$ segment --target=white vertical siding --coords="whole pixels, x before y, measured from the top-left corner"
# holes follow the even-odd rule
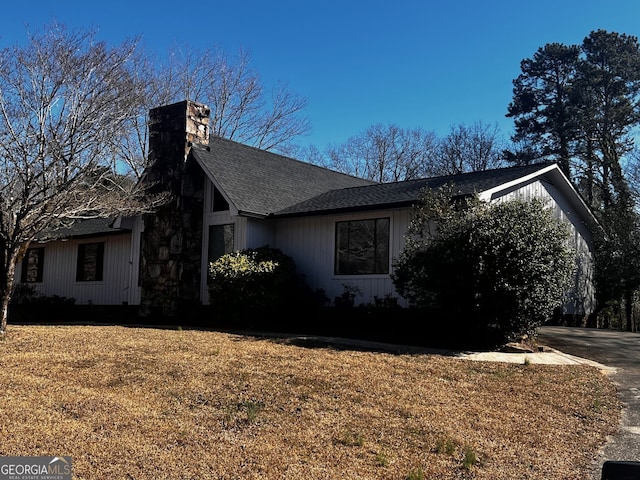
[[[208,286],[207,288],[209,266],[208,261],[209,254],[208,250],[209,242],[209,226],[214,225],[234,224],[234,250],[242,249],[239,239],[244,238],[246,230],[246,219],[237,216],[233,217],[227,212],[216,212],[214,213],[205,211],[202,235],[201,256],[201,280],[200,299],[203,304],[208,305],[209,301]]]
[[[246,227],[246,240],[242,248],[257,248],[265,246],[275,247],[275,224],[264,220],[253,218],[247,218]]]
[[[141,236],[144,229],[144,222],[142,217],[137,217],[133,220],[130,244],[130,256],[129,261],[130,265],[129,292],[128,303],[131,305],[140,305],[141,293],[141,289],[139,280],[140,270],[141,246]]]
[[[229,212],[205,212],[203,222],[202,269],[203,275],[202,281],[201,300],[204,304],[208,304],[208,293],[206,285],[208,233],[208,225],[234,224],[235,249],[256,248],[267,245],[281,250],[286,254],[292,257],[299,271],[312,288],[322,288],[331,300],[343,293],[345,284],[358,287],[364,294],[356,299],[357,304],[373,302],[375,297],[383,298],[388,292],[392,292],[398,298],[389,275],[334,275],[335,221],[389,217],[391,221],[390,251],[393,259],[404,245],[404,235],[407,225],[408,211],[384,210],[365,214],[334,216],[318,216],[274,221],[233,215]],[[212,183],[207,179],[205,193],[205,205],[211,205]],[[406,305],[405,301],[399,298],[399,304]]]
[[[390,240],[391,272],[394,263],[405,245],[405,237],[410,220],[411,210],[407,208],[399,210],[384,210],[348,215],[331,215],[279,220],[277,225],[276,246],[293,258],[300,272],[305,275],[307,283],[313,288],[323,288],[331,301],[344,292],[344,285],[356,286],[363,294],[355,299],[357,303],[372,303],[375,297],[382,298],[389,292],[398,299],[400,305],[406,306],[407,302],[396,293],[390,275],[335,275],[334,270],[335,242],[335,226],[337,221],[390,217]],[[494,201],[504,201],[517,198],[528,199],[539,198],[548,202],[557,218],[568,224],[571,232],[572,246],[576,248],[577,254],[576,262],[577,268],[572,289],[568,293],[568,298],[564,308],[567,314],[583,314],[592,311],[594,304],[592,242],[590,231],[573,210],[560,192],[548,182],[535,181],[517,189],[513,189],[494,199]]]
[[[386,217],[390,218],[390,273],[395,261],[404,247],[411,212],[409,208],[393,210],[380,210],[363,213],[344,215],[323,215],[289,219],[267,220],[238,216],[233,208],[228,212],[212,212],[205,208],[203,221],[201,301],[208,304],[207,278],[208,232],[210,225],[234,224],[234,249],[254,248],[266,245],[281,249],[284,253],[292,257],[298,269],[305,277],[306,282],[314,289],[322,288],[330,300],[342,294],[346,285],[356,287],[363,293],[355,299],[357,303],[372,303],[376,297],[383,298],[389,293],[398,299],[400,305],[406,306],[407,302],[398,295],[393,285],[390,275],[338,275],[334,274],[335,235],[336,221],[370,219]],[[577,217],[562,194],[550,184],[542,181],[534,181],[529,184],[498,193],[493,201],[502,201],[517,198],[531,199],[540,198],[549,202],[556,216],[570,225],[574,245],[579,253],[577,261],[579,267],[575,279],[575,285],[565,309],[567,313],[580,313],[592,311],[593,303],[592,264],[591,237],[588,227]],[[131,304],[139,304],[139,289],[137,285],[140,225],[134,228],[129,250],[130,255],[126,263],[131,264],[129,284],[133,286],[126,299]],[[205,191],[205,205],[211,205],[212,184],[208,179]],[[117,290],[115,286],[109,301],[116,304]],[[85,302],[91,295],[85,294],[76,298]],[[71,261],[75,273],[75,256]],[[78,291],[77,286],[66,291]],[[94,303],[101,297],[95,295]]]
[[[373,302],[375,297],[382,298],[389,293],[398,298],[400,305],[407,305],[395,291],[390,275],[335,275],[334,270],[335,246],[335,230],[336,222],[341,221],[382,218],[386,217],[390,218],[390,272],[393,261],[404,246],[404,237],[408,223],[408,210],[381,210],[358,214],[318,216],[279,220],[277,225],[276,246],[286,254],[292,257],[300,273],[305,274],[305,280],[312,289],[323,288],[330,301],[343,293],[345,285],[356,287],[363,293],[355,299],[356,304]]]
[[[390,275],[335,275],[334,270],[336,223],[342,221],[383,218],[390,218],[390,269],[404,247],[411,209],[381,210],[342,215],[322,215],[290,219],[268,220],[238,216],[234,210],[227,212],[203,211],[202,266],[201,299],[204,304],[208,303],[207,279],[208,233],[210,225],[234,224],[234,249],[254,248],[266,245],[278,248],[291,257],[309,285],[315,289],[323,289],[330,300],[342,294],[346,285],[357,288],[362,294],[355,298],[357,304],[367,304],[390,293],[398,299],[400,305],[406,306],[407,302],[396,293]],[[140,249],[140,234],[144,227],[141,217],[130,221],[131,233],[45,243],[43,282],[34,285],[41,294],[74,298],[79,305],[88,303],[110,305],[126,303],[137,306],[140,302],[140,289],[138,285]],[[535,181],[527,185],[497,194],[496,202],[517,198],[529,199],[540,198],[548,202],[557,217],[569,224],[572,234],[572,241],[578,252],[575,286],[569,294],[569,300],[565,309],[567,313],[589,313],[593,307],[594,296],[592,278],[593,274],[592,241],[589,229],[578,217],[562,194],[550,183]],[[103,280],[99,282],[75,282],[78,247],[79,243],[105,242]],[[205,205],[210,205],[211,184],[207,183]],[[16,280],[20,280],[21,266],[17,265]]]
[[[547,182],[538,180],[504,194],[493,201],[504,201],[516,199],[530,200],[536,198],[546,202],[553,211],[555,217],[569,226],[571,246],[576,250],[576,269],[573,281],[573,286],[567,294],[567,299],[564,309],[565,313],[573,315],[583,315],[592,312],[595,306],[595,293],[593,281],[593,265],[592,236],[588,227],[578,216],[565,197],[560,193],[556,187]]]
[[[32,247],[44,246],[43,279],[42,283],[33,284],[40,295],[51,296],[55,295],[75,299],[76,304],[114,305],[129,302],[131,269],[130,257],[131,245],[131,235],[127,233],[82,239],[73,239],[66,241],[56,241],[40,245],[35,243]],[[103,280],[91,282],[76,282],[76,273],[78,245],[82,243],[93,243],[95,242],[105,242],[104,253]],[[20,282],[21,265],[17,265],[16,282]]]

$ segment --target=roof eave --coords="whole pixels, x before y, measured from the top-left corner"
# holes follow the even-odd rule
[[[503,183],[479,193],[481,200],[490,201],[495,193],[499,192],[529,181],[541,176],[555,169],[559,170],[559,167],[555,164],[551,164],[536,171],[513,180]]]
[[[370,205],[366,205],[351,207],[333,208],[303,211],[288,213],[280,213],[276,212],[269,215],[267,218],[278,219],[313,216],[326,215],[344,214],[378,210],[385,210],[397,208],[405,208],[410,207],[416,203],[418,199],[410,201],[393,202]]]
[[[581,216],[591,228],[600,229],[602,228],[600,224],[588,206],[576,189],[557,164],[551,164],[529,174],[480,192],[480,197],[482,200],[489,201],[498,193],[505,190],[547,175],[555,177],[554,185],[563,191],[571,203],[579,212]]]

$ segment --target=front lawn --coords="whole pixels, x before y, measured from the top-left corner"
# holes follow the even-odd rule
[[[9,326],[6,340],[0,344],[0,430],[0,455],[71,455],[74,479],[377,479],[587,479],[599,449],[619,424],[620,407],[613,384],[594,367],[488,363],[434,355],[403,355],[332,348],[209,331],[97,326]]]

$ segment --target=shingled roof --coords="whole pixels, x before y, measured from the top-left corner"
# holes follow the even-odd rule
[[[390,183],[379,183],[351,176],[219,137],[211,137],[208,146],[193,144],[192,155],[207,173],[214,180],[240,213],[279,217],[362,210],[375,208],[400,207],[415,203],[424,188],[438,188],[448,183],[461,195],[483,192],[515,180],[548,167],[549,163],[541,163],[525,166],[508,167],[477,172]]]
[[[279,217],[331,213],[342,211],[350,211],[409,206],[417,201],[423,188],[436,189],[449,184],[458,195],[467,195],[484,192],[547,168],[551,164],[545,163],[541,163],[533,165],[501,168],[491,170],[405,181],[331,190],[275,212],[274,215]]]
[[[287,208],[331,190],[339,190],[351,187],[376,184],[374,182],[340,173],[287,157],[218,137],[211,137],[208,147],[194,144],[191,153],[208,175],[214,180],[240,213],[266,216]]]
[[[35,240],[42,242],[53,240],[88,237],[118,233],[122,233],[131,230],[126,228],[114,228],[115,217],[104,217],[98,218],[82,220],[77,220],[73,222],[68,226],[59,228],[52,230],[46,230],[39,235]]]

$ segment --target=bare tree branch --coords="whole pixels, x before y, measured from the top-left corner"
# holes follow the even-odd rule
[[[125,130],[142,101],[132,72],[132,62],[137,52],[137,43],[132,40],[114,48],[96,40],[91,31],[68,31],[62,26],[53,23],[40,33],[30,35],[28,45],[11,47],[0,51],[0,258],[2,265],[0,276],[0,335],[5,332],[7,308],[14,280],[15,266],[31,241],[46,231],[52,230],[75,219],[140,213],[154,207],[154,200],[141,200],[142,186],[112,171],[112,147],[114,142]]]
[[[336,170],[356,176],[382,182],[390,182],[420,178],[431,174],[434,151],[437,145],[437,139],[434,132],[424,130],[420,128],[412,129],[404,129],[392,124],[387,125],[375,124],[370,127],[364,132],[349,139],[344,144],[336,146],[332,145],[328,147],[327,152],[331,167]]]
[[[478,121],[469,127],[463,124],[452,126],[449,134],[442,139],[438,148],[434,167],[437,174],[442,175],[455,174],[485,170],[498,167],[504,164],[502,152],[504,148],[499,129],[497,125],[491,126]]]

